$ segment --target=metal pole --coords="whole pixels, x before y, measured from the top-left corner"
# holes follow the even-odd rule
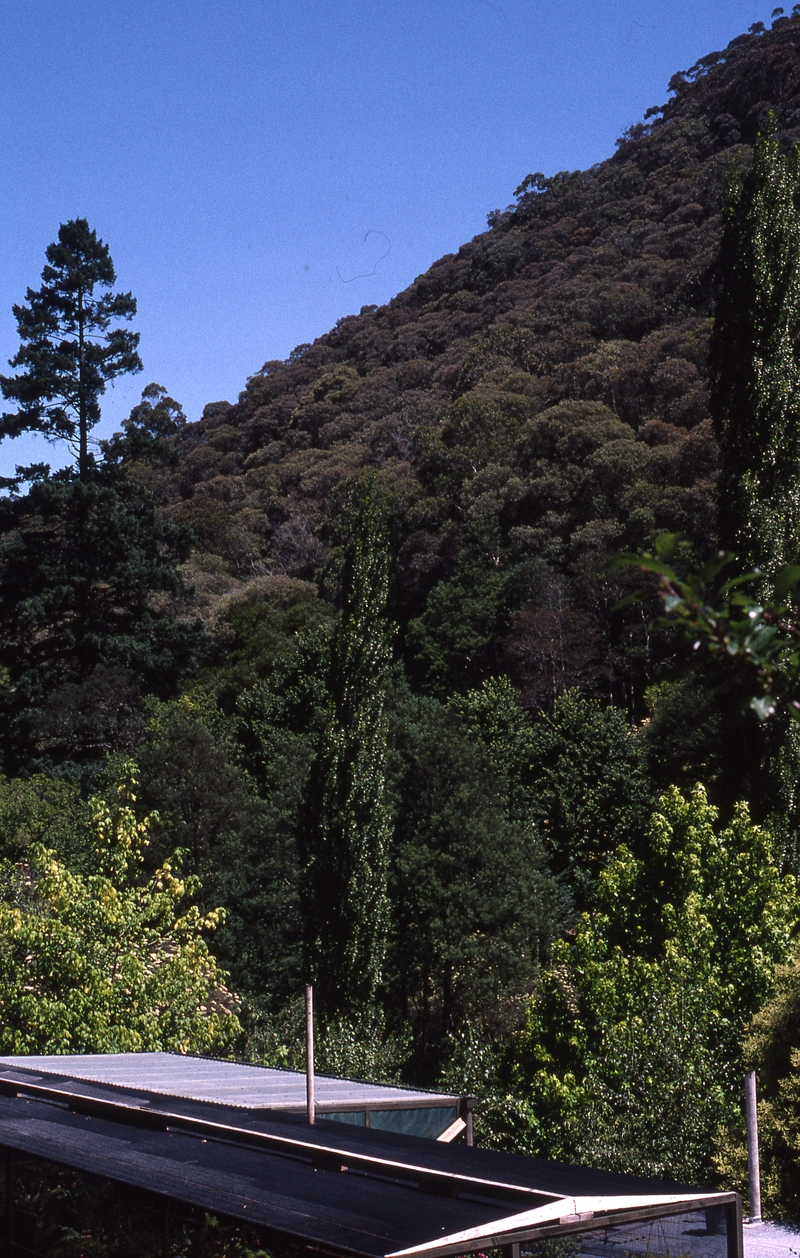
[[[747,1142],[749,1190],[750,1204],[749,1223],[761,1223],[761,1202],[757,1107],[755,1070],[746,1072],[745,1081],[745,1107]]]
[[[313,1009],[313,987],[309,985],[305,987],[306,1013],[306,1072],[307,1094],[307,1121],[312,1126],[315,1120],[314,1040]]]

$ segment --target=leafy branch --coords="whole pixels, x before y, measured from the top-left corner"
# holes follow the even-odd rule
[[[701,569],[683,576],[678,572],[680,558],[688,553],[691,544],[679,534],[663,533],[656,539],[652,553],[615,555],[607,569],[633,567],[657,577],[657,594],[663,608],[656,625],[676,631],[682,646],[691,654],[703,654],[732,668],[740,685],[750,694],[746,704],[762,722],[782,708],[800,722],[800,612],[793,598],[800,580],[800,565],[786,565],[770,580],[758,569],[732,577],[726,576],[736,558],[731,552],[723,551]],[[647,593],[643,589],[629,596],[619,606],[644,599]]]

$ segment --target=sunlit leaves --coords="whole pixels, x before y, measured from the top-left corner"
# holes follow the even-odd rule
[[[774,965],[789,957],[800,911],[795,879],[778,874],[768,833],[751,823],[746,806],[740,804],[729,826],[722,827],[701,786],[686,797],[674,789],[662,798],[650,821],[646,850],[640,857],[622,846],[599,878],[597,911],[581,916],[573,937],[557,945],[553,963],[530,1007],[515,1059],[515,1091],[524,1101],[541,1152],[615,1168],[691,1180],[706,1176],[716,1126],[738,1101],[739,1069],[738,1038],[749,1016],[770,991]]]
[[[132,764],[125,764],[112,802],[98,796],[90,802],[97,857],[96,870],[82,875],[68,869],[54,852],[35,842],[23,862],[0,862],[0,1044],[4,1053],[33,1053],[226,1050],[239,1030],[235,998],[224,988],[224,975],[209,952],[204,936],[220,922],[218,912],[202,913],[187,899],[191,888],[180,875],[177,861],[165,861],[148,878],[139,869],[153,815],[138,822],[133,808],[136,777]]]

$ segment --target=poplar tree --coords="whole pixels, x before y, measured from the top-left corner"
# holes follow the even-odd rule
[[[711,410],[723,457],[719,489],[719,542],[734,555],[739,573],[758,570],[765,575],[758,596],[769,596],[771,583],[783,567],[800,562],[800,151],[797,146],[787,155],[781,149],[776,116],[772,112],[754,147],[752,167],[744,176],[738,173],[729,187],[719,259],[720,289],[711,349]],[[800,739],[786,718],[762,728],[749,715],[730,724],[724,758],[735,799],[745,783],[757,819],[766,818],[787,859],[797,859],[797,785],[800,778]]]
[[[355,485],[347,515],[349,537],[345,546],[342,576],[342,613],[331,643],[327,682],[328,701],[300,828],[306,972],[315,984],[321,1009],[328,1014],[349,1013],[370,1005],[380,980],[388,930],[387,851],[391,827],[386,788],[388,750],[385,705],[385,674],[389,659],[387,612],[389,557],[384,508],[380,489],[372,477]]]
[[[711,407],[723,458],[719,495],[719,533],[721,545],[735,553],[741,571],[757,568],[768,574],[800,559],[800,206],[798,149],[786,157],[781,151],[775,115],[755,143],[752,168],[729,189],[719,263],[721,284],[711,349],[712,388]]]
[[[9,364],[20,369],[15,376],[0,376],[2,396],[18,403],[17,410],[0,415],[0,437],[16,437],[25,432],[40,432],[50,440],[66,440],[76,453],[79,478],[84,481],[90,473],[89,433],[101,418],[99,399],[109,381],[125,373],[141,371],[142,364],[137,351],[139,334],[111,324],[133,318],[137,304],[130,293],[111,292],[116,276],[109,248],[81,217],[60,225],[57,242],[48,246],[39,290],[27,289],[26,304],[13,307],[22,346]],[[18,469],[17,481],[25,478],[32,469]]]

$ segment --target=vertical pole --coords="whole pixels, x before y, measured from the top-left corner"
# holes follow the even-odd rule
[[[9,1256],[14,1236],[14,1162],[11,1150],[7,1149],[5,1153],[6,1202],[4,1226],[5,1253]]]
[[[464,1117],[465,1125],[466,1123],[465,1139],[467,1146],[473,1146],[474,1142],[473,1115],[473,1111],[470,1105],[466,1110]]]
[[[307,1107],[307,1121],[312,1126],[315,1121],[315,1090],[314,1067],[314,1036],[313,1013],[313,987],[308,985],[305,990],[306,1012],[306,1075]]]
[[[734,1202],[729,1205],[725,1206],[727,1243],[727,1258],[744,1258],[743,1234],[742,1225],[742,1210],[741,1197],[737,1193]]]
[[[751,1070],[745,1075],[745,1107],[748,1161],[748,1171],[750,1204],[749,1223],[761,1223],[761,1202],[756,1086],[755,1071]]]

